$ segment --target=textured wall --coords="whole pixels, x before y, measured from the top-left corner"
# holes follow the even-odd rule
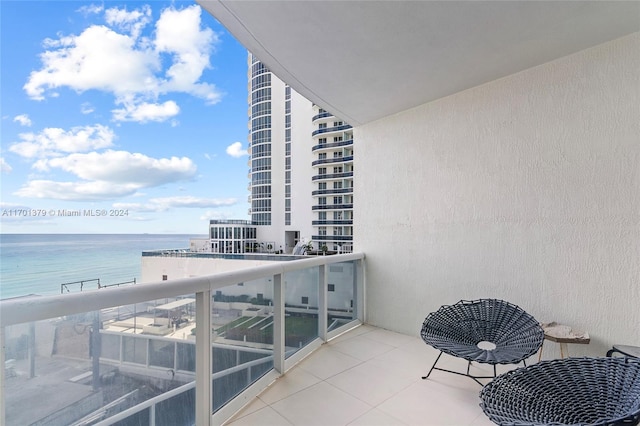
[[[572,354],[602,355],[613,342],[640,345],[640,34],[631,35],[357,128],[355,230],[356,249],[367,254],[367,313],[370,324],[416,335],[425,316],[437,307],[464,299],[498,297],[517,303],[542,322],[557,321],[591,332],[592,344],[569,346]]]

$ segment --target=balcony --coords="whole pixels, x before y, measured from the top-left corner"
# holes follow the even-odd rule
[[[337,132],[341,132],[352,128],[352,126],[347,124],[343,124],[343,125],[324,128],[315,130],[312,132],[312,136],[315,136],[320,134]]]
[[[328,174],[324,174],[316,175],[312,177],[312,181],[327,179],[339,179],[353,177],[353,173],[352,171],[350,172],[336,173]]]
[[[353,156],[343,156],[345,157],[329,158],[315,160],[312,162],[312,166],[316,166],[322,164],[340,163],[344,163],[353,162]]]
[[[479,385],[470,379],[436,371],[426,380],[420,379],[437,356],[437,352],[428,346],[417,337],[400,334],[367,325],[362,325],[328,342],[278,380],[233,417],[227,425],[238,426],[263,424],[288,426],[293,425],[451,425],[492,425],[479,406]],[[464,371],[466,364],[449,358],[449,367]]]
[[[321,204],[319,205],[314,205],[312,206],[312,210],[346,210],[353,209],[353,204]]]
[[[336,188],[317,190],[312,191],[312,195],[314,196],[323,195],[344,194],[354,193],[353,192],[353,188],[351,187],[349,188]]]
[[[342,147],[346,146],[353,145],[353,139],[349,139],[347,140],[346,140],[321,144],[315,145],[312,148],[312,152],[314,152],[318,150],[334,148]]]

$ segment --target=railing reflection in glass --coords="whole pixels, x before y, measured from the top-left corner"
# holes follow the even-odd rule
[[[213,389],[213,408],[214,412],[250,385],[273,367],[273,278],[262,278],[218,289],[214,292],[211,318],[213,349]]]

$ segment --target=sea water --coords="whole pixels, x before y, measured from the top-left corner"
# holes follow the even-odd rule
[[[74,282],[99,279],[101,286],[133,281],[139,282],[141,273],[141,255],[143,250],[188,249],[190,238],[203,237],[194,235],[116,234],[0,234],[0,299],[22,296],[30,294],[48,295],[61,294],[62,284]],[[80,284],[66,286],[66,291],[80,291]],[[97,281],[91,281],[85,288],[97,289]]]

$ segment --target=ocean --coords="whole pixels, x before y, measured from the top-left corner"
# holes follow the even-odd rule
[[[86,280],[100,279],[100,285],[107,285],[135,280],[139,283],[141,272],[141,252],[145,250],[180,249],[189,249],[189,239],[202,235],[152,234],[0,234],[0,299],[4,299],[31,294],[52,295],[61,293],[61,284]],[[84,288],[97,289],[97,282],[93,281]],[[71,291],[79,291],[79,285],[67,286]]]

